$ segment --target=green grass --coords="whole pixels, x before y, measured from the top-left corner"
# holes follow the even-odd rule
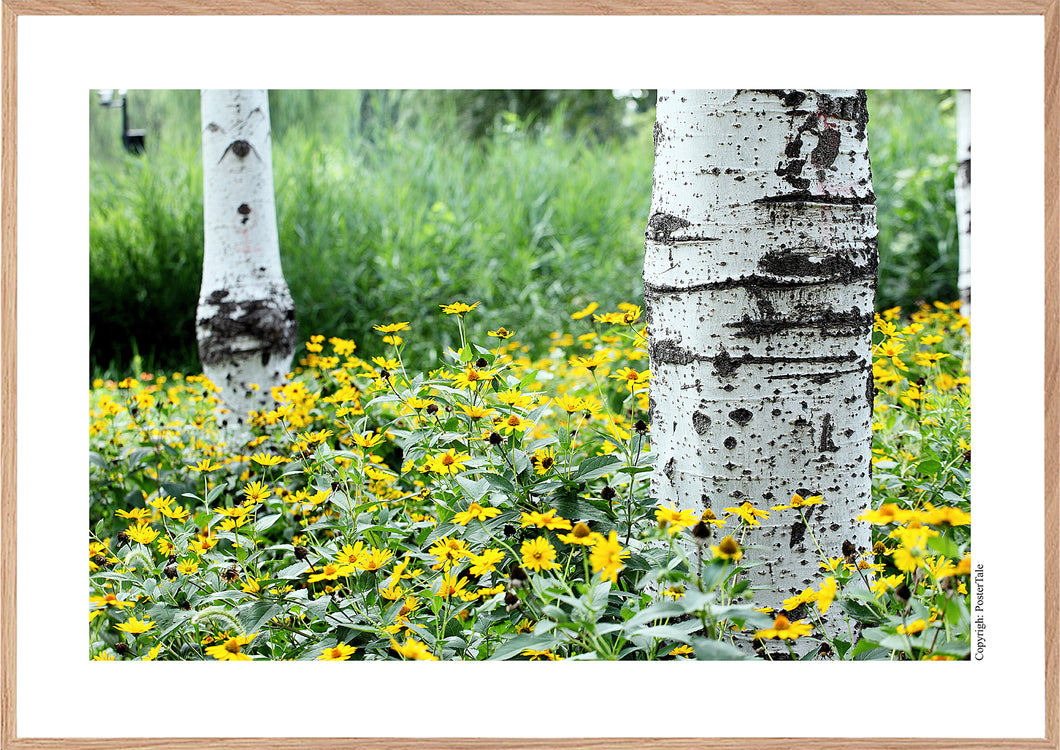
[[[498,116],[484,138],[471,140],[459,97],[429,92],[272,92],[274,131],[273,153],[281,253],[303,338],[316,333],[356,339],[364,354],[382,353],[373,324],[411,320],[409,360],[427,368],[452,340],[452,332],[428,312],[452,301],[482,302],[483,319],[516,330],[521,340],[544,352],[549,332],[563,329],[571,312],[594,300],[607,309],[622,301],[640,303],[644,225],[649,211],[652,175],[651,112],[639,114],[620,136],[604,137],[588,126],[573,127],[559,106],[550,117]],[[148,128],[148,154],[139,158],[122,154],[118,142],[120,116],[91,102],[90,322],[92,331],[91,374],[121,376],[134,360],[150,368],[198,370],[194,328],[202,255],[202,183],[197,92],[132,92],[130,126]],[[923,299],[956,298],[956,233],[952,194],[954,150],[951,99],[944,91],[870,93],[870,145],[879,211],[881,262],[879,309]]]

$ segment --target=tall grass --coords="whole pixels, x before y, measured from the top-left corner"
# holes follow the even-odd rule
[[[510,328],[539,353],[547,349],[550,332],[563,328],[571,312],[594,300],[606,307],[625,301],[640,303],[643,232],[649,209],[652,178],[651,112],[633,115],[625,136],[602,138],[589,127],[573,127],[562,106],[534,121],[498,112],[486,137],[470,140],[460,97],[420,92],[270,92],[274,130],[273,154],[282,263],[296,303],[301,335],[320,333],[356,339],[364,355],[383,352],[373,324],[411,320],[408,359],[428,368],[441,347],[453,345],[449,328],[427,312],[454,300],[482,303],[481,326]],[[194,323],[202,256],[202,182],[197,92],[133,92],[130,102],[131,124],[148,129],[148,154],[138,158],[121,153],[116,114],[93,105],[91,119],[91,281],[92,371],[122,372],[137,353],[148,368],[197,370]],[[934,92],[871,92],[869,143],[880,212],[881,281],[878,308],[956,295],[956,250],[952,198],[953,133],[945,96]]]

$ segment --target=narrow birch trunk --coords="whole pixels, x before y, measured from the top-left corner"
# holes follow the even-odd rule
[[[869,525],[854,520],[870,503],[870,460],[873,390],[870,349],[877,262],[875,210],[866,137],[867,111],[864,91],[659,91],[652,204],[647,228],[644,274],[651,366],[652,442],[658,456],[652,482],[652,497],[684,509],[723,511],[747,500],[760,510],[789,502],[794,494],[823,496],[825,504],[803,509],[811,527],[808,531],[796,510],[774,511],[744,538],[748,562],[763,562],[750,573],[757,604],[782,610],[782,600],[824,579],[810,530],[828,557],[839,557],[845,540],[863,549],[869,542]],[[727,526],[739,539],[738,516]]]
[[[971,152],[971,106],[969,90],[958,90],[956,96],[957,146],[957,172],[955,182],[955,204],[958,222],[959,262],[958,287],[961,301],[961,315],[970,316],[971,290],[971,236],[971,176],[970,172]]]
[[[283,382],[284,375],[289,371],[296,341],[295,309],[280,263],[272,169],[270,121],[267,90],[204,90],[201,94],[203,137],[205,244],[202,281],[197,315],[197,334],[200,358],[206,375],[220,388],[223,401],[231,413],[226,420],[242,424],[249,410],[261,410],[271,402],[270,388]]]

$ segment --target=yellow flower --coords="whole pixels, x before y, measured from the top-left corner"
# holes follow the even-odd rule
[[[820,592],[817,598],[817,604],[819,611],[823,614],[827,612],[833,602],[837,589],[837,583],[834,577],[830,577],[821,583]]]
[[[461,316],[476,308],[480,303],[476,302],[471,305],[468,305],[462,302],[456,302],[448,305],[440,305],[440,307],[444,313],[450,315],[455,314]]]
[[[570,318],[577,320],[582,319],[593,313],[598,307],[598,302],[590,302],[586,307],[572,314]]]
[[[405,659],[420,660],[439,660],[431,652],[427,645],[414,639],[409,639],[403,644],[399,644],[396,640],[392,639],[390,641],[391,648],[400,656]]]
[[[666,527],[667,533],[671,535],[677,533],[684,528],[694,526],[698,520],[698,515],[693,509],[678,511],[676,509],[659,506],[655,511],[655,517],[660,528]]]
[[[585,409],[585,401],[581,398],[565,395],[555,399],[554,403],[561,409],[569,414]]]
[[[279,456],[259,452],[251,456],[252,461],[266,467],[280,464],[288,462],[286,458]]]
[[[363,435],[354,432],[351,437],[357,446],[366,449],[374,448],[383,442],[385,438],[383,434],[374,433]]]
[[[609,354],[603,351],[598,351],[587,357],[574,356],[570,358],[569,363],[572,367],[579,368],[584,368],[591,372],[601,365],[607,362],[610,358]]]
[[[322,661],[341,661],[348,660],[352,654],[356,652],[356,648],[348,645],[340,643],[333,647],[323,649],[317,660]]]
[[[141,661],[152,661],[156,659],[161,650],[162,646],[160,643],[149,650],[149,652],[141,658]]]
[[[129,527],[125,532],[131,540],[145,545],[150,544],[158,537],[159,532],[143,522],[139,522],[135,527]]]
[[[201,472],[210,472],[222,468],[222,464],[213,464],[210,459],[205,459],[194,465],[190,465],[189,468],[194,471]]]
[[[555,561],[555,550],[545,537],[537,537],[531,540],[527,540],[522,543],[520,550],[523,567],[535,571],[554,569],[560,567]]]
[[[804,498],[797,493],[793,495],[789,505],[784,505],[772,506],[770,510],[781,510],[809,506],[819,504],[823,504],[823,496],[819,495],[811,496]]]
[[[435,570],[442,569],[447,570],[455,563],[471,554],[463,540],[443,536],[436,540],[427,552],[436,558],[437,563],[431,567]]]
[[[127,511],[120,509],[116,511],[115,515],[122,518],[138,521],[146,520],[148,518],[152,515],[152,511],[145,508],[139,508]]]
[[[512,434],[524,432],[532,426],[532,423],[513,413],[503,418],[495,425],[499,431],[505,434]]]
[[[462,525],[467,525],[472,520],[476,520],[484,521],[501,514],[501,510],[497,508],[481,506],[477,501],[470,504],[467,510],[456,514],[453,519],[453,522]]]
[[[514,335],[514,332],[508,330],[502,327],[496,330],[492,331],[487,331],[487,334],[492,337],[496,337],[502,339],[502,340],[510,338]]]
[[[464,466],[471,458],[470,454],[464,453],[456,453],[453,448],[444,453],[429,460],[430,470],[439,474],[454,475],[465,467]]]
[[[354,570],[353,566],[336,563],[327,563],[319,572],[309,576],[308,583],[314,583],[326,580],[336,580],[341,576],[345,576]]]
[[[907,626],[903,625],[899,625],[897,628],[897,634],[906,634],[910,635],[926,630],[927,624],[924,619],[918,619]]]
[[[454,575],[451,570],[443,573],[439,583],[438,596],[448,599],[452,596],[461,596],[469,580],[465,577]]]
[[[247,499],[255,502],[259,502],[271,496],[271,490],[264,484],[260,482],[253,482],[244,485],[243,492]]]
[[[469,555],[472,564],[469,571],[473,575],[480,576],[493,571],[495,569],[495,565],[503,560],[505,555],[503,551],[492,548],[487,548],[479,555]]]
[[[123,600],[118,600],[116,594],[109,592],[101,596],[89,596],[90,603],[103,607],[111,606],[120,609],[126,607],[134,607],[136,602]]]
[[[601,536],[592,547],[590,555],[590,564],[594,573],[601,572],[602,579],[608,579],[614,584],[617,580],[618,572],[625,567],[623,560],[629,556],[629,551],[623,549],[617,541],[617,532],[612,530],[606,539]]]
[[[597,543],[602,537],[599,533],[591,531],[585,523],[577,522],[570,534],[558,536],[559,540],[570,545],[592,545]]]
[[[738,507],[730,507],[723,509],[728,513],[740,516],[749,526],[757,526],[761,524],[756,517],[762,517],[764,518],[769,516],[769,512],[756,509],[750,502],[746,501]]]
[[[457,406],[462,412],[472,420],[476,420],[488,417],[493,414],[493,410],[482,406],[471,406],[462,404]]]
[[[242,651],[242,648],[248,644],[256,637],[257,633],[249,635],[235,636],[227,639],[224,643],[207,647],[204,652],[218,660],[251,660],[250,656]]]
[[[611,378],[624,381],[631,392],[637,389],[647,387],[648,381],[652,378],[652,374],[650,370],[645,370],[639,373],[629,367],[625,367],[610,375]]]
[[[770,639],[774,638],[783,639],[796,639],[801,636],[809,634],[812,630],[812,625],[800,621],[792,622],[784,615],[782,614],[777,616],[772,628],[761,630],[756,632],[755,637],[759,639]]]
[[[568,530],[572,528],[569,520],[556,516],[556,510],[553,509],[543,514],[537,511],[533,511],[529,513],[523,512],[521,516],[521,527],[525,527],[532,524],[540,528],[544,528],[549,530],[560,529]]]
[[[400,322],[396,323],[393,323],[381,325],[374,325],[374,330],[384,333],[396,333],[401,331],[410,329],[409,322]]]
[[[734,540],[732,536],[726,536],[721,540],[717,546],[711,546],[711,550],[714,556],[721,559],[738,561],[742,558],[743,552],[738,543]]]
[[[129,633],[136,634],[141,634],[151,629],[155,626],[154,622],[147,619],[142,621],[138,620],[133,616],[126,622],[113,626],[118,630]]]

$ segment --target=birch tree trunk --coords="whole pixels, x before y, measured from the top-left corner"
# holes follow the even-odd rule
[[[874,397],[870,354],[877,261],[875,210],[866,137],[867,113],[865,91],[698,90],[659,92],[655,136],[655,166],[651,210],[647,228],[644,276],[651,368],[651,431],[657,459],[652,481],[652,497],[684,509],[723,511],[746,501],[761,509],[788,503],[794,494],[823,496],[825,504],[803,508],[812,529],[808,530],[796,510],[774,511],[745,537],[746,561],[764,563],[750,573],[756,603],[782,610],[782,600],[824,579],[810,530],[828,557],[841,557],[844,540],[864,549],[869,543],[869,525],[854,520],[870,503],[871,416]]]
[[[957,90],[956,97],[957,142],[957,171],[955,183],[955,204],[958,222],[959,264],[958,287],[962,304],[961,315],[970,316],[971,291],[970,239],[971,223],[971,177],[970,172],[971,150],[971,111],[969,90]]]
[[[297,337],[294,304],[282,272],[279,251],[272,169],[270,121],[267,90],[202,90],[201,97],[203,140],[205,237],[203,271],[197,318],[197,340],[204,373],[220,388],[223,401],[237,423],[242,424],[249,410],[263,410],[271,401],[270,388],[281,383],[290,367]]]

